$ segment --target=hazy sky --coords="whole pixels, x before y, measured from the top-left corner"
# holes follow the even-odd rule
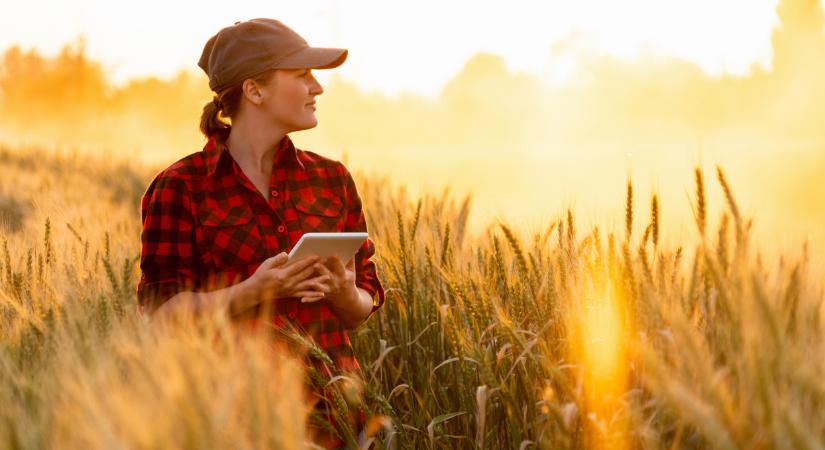
[[[752,63],[767,65],[770,57],[770,31],[776,23],[775,0],[626,0],[531,1],[429,0],[407,1],[370,0],[236,1],[133,1],[93,0],[3,2],[0,18],[0,45],[3,49],[15,43],[51,54],[82,33],[86,36],[88,53],[105,64],[116,82],[150,74],[169,76],[182,67],[198,70],[196,63],[205,41],[221,27],[256,17],[272,17],[284,21],[314,45],[350,48],[349,60],[339,69],[342,75],[366,88],[392,94],[407,90],[429,95],[436,94],[474,52],[487,51],[503,55],[512,70],[527,70],[550,79],[558,76],[558,65],[549,65],[551,45],[578,29],[588,35],[595,48],[629,59],[640,49],[651,48],[700,63],[709,73],[744,72]]]

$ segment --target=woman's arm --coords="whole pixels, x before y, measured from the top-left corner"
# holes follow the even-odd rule
[[[327,291],[326,300],[345,328],[352,329],[356,328],[364,322],[370,316],[374,309],[373,296],[365,289],[356,286],[356,271],[354,257],[345,266],[337,256],[333,256],[325,261],[316,263],[314,267],[321,274],[327,276],[328,281],[326,285]]]
[[[223,288],[207,292],[181,291],[159,306],[154,312],[153,316],[172,317],[182,313],[198,317],[205,314],[221,314],[233,318],[267,300],[275,301],[280,298],[297,297],[307,299],[321,298],[324,294],[323,287],[328,277],[324,275],[312,277],[315,270],[314,265],[320,258],[316,256],[307,256],[294,261],[288,261],[288,255],[284,251],[262,262],[252,276],[236,284]]]
[[[152,314],[167,301],[178,293],[197,290],[199,271],[196,266],[197,254],[194,231],[194,219],[190,209],[191,205],[186,184],[176,173],[166,170],[158,174],[152,181],[143,196],[141,202],[142,229],[141,234],[142,248],[140,261],[141,277],[136,290],[139,314]]]
[[[168,319],[183,314],[196,318],[205,315],[217,314],[232,317],[247,309],[239,306],[253,304],[258,294],[249,278],[239,283],[220,289],[208,292],[183,291],[176,294],[157,308],[151,315],[154,318]]]
[[[344,298],[336,302],[332,302],[334,310],[345,327],[349,329],[354,329],[363,324],[373,311],[373,298],[365,289],[355,287],[356,294],[349,298]]]

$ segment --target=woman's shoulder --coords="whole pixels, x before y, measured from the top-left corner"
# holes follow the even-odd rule
[[[144,194],[144,197],[151,197],[154,192],[161,188],[167,189],[191,191],[201,178],[205,172],[205,159],[202,151],[192,153],[181,158],[157,172],[149,184]]]
[[[177,177],[187,181],[205,175],[206,159],[205,152],[201,151],[197,151],[189,154],[179,159],[161,171],[158,175],[162,175],[172,177]]]
[[[313,151],[300,149],[296,148],[297,155],[298,159],[302,164],[305,169],[324,169],[338,175],[345,175],[348,171],[344,163],[337,159],[317,153]]]

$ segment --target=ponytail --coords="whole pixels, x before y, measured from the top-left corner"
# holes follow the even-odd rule
[[[224,119],[232,120],[238,112],[243,94],[242,87],[243,81],[226,89],[214,96],[212,100],[208,102],[204,105],[200,121],[200,131],[208,138],[214,137],[217,142],[224,142],[228,139],[231,129],[231,123]],[[256,82],[265,84],[274,80],[276,69],[271,69],[251,77]]]
[[[207,138],[214,137],[220,142],[224,142],[228,139],[231,127],[228,123],[221,119],[220,115],[223,106],[217,96],[204,105],[200,122],[200,130]]]

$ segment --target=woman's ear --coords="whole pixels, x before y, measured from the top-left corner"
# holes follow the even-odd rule
[[[254,104],[259,105],[263,102],[263,95],[259,86],[258,83],[251,79],[247,79],[243,81],[242,88],[243,94],[248,100]]]

